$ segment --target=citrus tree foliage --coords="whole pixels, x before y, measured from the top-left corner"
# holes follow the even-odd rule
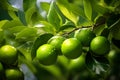
[[[102,36],[106,37],[109,41],[110,43],[110,52],[114,54],[111,50],[113,50],[119,54],[120,54],[120,4],[120,0],[48,0],[50,1],[44,0],[0,0],[0,45],[1,47],[6,44],[12,45],[13,46],[17,49],[19,54],[17,67],[19,67],[20,68],[22,64],[26,64],[30,70],[38,80],[70,80],[68,79],[77,80],[87,80],[91,78],[91,80],[96,80],[98,79],[103,80],[107,77],[108,80],[109,80],[112,75],[115,75],[115,77],[119,77],[120,71],[118,63],[120,62],[115,58],[116,63],[112,64],[111,63],[107,57],[108,56],[100,56],[100,57],[92,55],[90,50],[89,52],[89,47],[84,47],[82,53],[85,54],[85,60],[86,68],[82,70],[78,71],[74,70],[75,71],[69,71],[69,69],[68,65],[70,61],[71,60],[62,55],[58,55],[56,63],[52,65],[48,66],[47,66],[40,64],[36,58],[36,51],[38,47],[48,42],[49,39],[54,36],[58,35],[63,36],[66,38],[70,38],[74,37],[75,32],[80,29],[87,28],[91,29],[95,34],[97,36]],[[115,73],[116,69],[118,69],[119,71]],[[15,66],[13,65],[6,65],[9,66]]]

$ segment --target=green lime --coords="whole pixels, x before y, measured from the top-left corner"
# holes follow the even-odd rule
[[[39,60],[41,64],[47,65],[51,65],[55,63],[57,58],[57,54],[53,45],[49,44],[44,44],[37,49],[37,53],[36,56],[38,60]]]
[[[0,50],[0,61],[6,64],[11,64],[15,63],[18,57],[18,56],[16,48],[10,45],[5,45],[1,47]]]
[[[62,54],[61,49],[61,45],[65,39],[64,37],[60,36],[54,36],[51,38],[50,39],[48,42],[48,44],[50,44],[54,46],[56,50],[57,53],[61,55]]]
[[[21,70],[15,69],[6,69],[5,72],[6,80],[24,80],[24,77],[23,72],[19,71]]]
[[[69,65],[69,70],[72,71],[82,71],[85,67],[85,55],[82,54],[82,55],[75,59],[71,59]]]
[[[111,65],[120,65],[117,63],[120,63],[120,58],[119,60],[120,56],[120,52],[119,52],[115,50],[112,50],[108,53],[107,58],[109,61]]]
[[[71,38],[67,39],[62,43],[61,50],[64,56],[65,55],[67,58],[72,59],[76,58],[80,56],[82,52],[82,46],[80,41],[79,41],[75,38]]]
[[[94,32],[90,29],[83,29],[76,31],[76,32],[74,36],[75,37],[79,40],[80,40],[83,46],[89,46],[91,41],[95,36]]]
[[[110,44],[108,40],[106,40],[108,39],[102,36],[98,36],[96,37],[91,41],[90,48],[93,53],[94,54],[99,56],[104,55],[107,53],[109,53],[110,48]]]

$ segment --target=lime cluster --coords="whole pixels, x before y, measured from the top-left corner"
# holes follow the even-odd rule
[[[22,70],[21,72],[17,65],[18,56],[17,49],[14,47],[10,45],[3,45],[0,49],[0,80],[24,80],[24,76]]]
[[[70,65],[71,65],[77,62],[78,61],[79,63],[79,61],[83,62],[83,64],[85,63],[85,59],[84,59],[80,57],[83,55],[80,55],[84,52],[83,49],[85,48],[89,48],[88,52],[89,51],[91,52],[93,56],[103,56],[107,54],[109,52],[110,48],[110,44],[106,37],[102,36],[96,36],[96,35],[91,29],[87,28],[83,29],[76,30],[73,37],[65,38],[67,37],[59,35],[53,36],[53,37],[49,39],[47,43],[40,46],[39,47],[36,52],[36,57],[39,61],[41,64],[46,65],[50,65],[54,64],[57,60],[57,57],[60,55],[62,55],[69,59],[70,59]],[[85,56],[83,57],[85,58]]]

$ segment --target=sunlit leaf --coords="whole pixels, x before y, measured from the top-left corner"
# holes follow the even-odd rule
[[[54,25],[56,29],[57,31],[62,23],[62,19],[58,13],[56,11],[55,7],[55,3],[53,1],[50,6],[50,8],[47,16],[48,22],[49,22],[53,25]]]
[[[50,33],[55,34],[56,32],[55,26],[52,25],[48,22],[44,21],[40,21],[40,25],[41,23],[40,27],[45,31]],[[39,26],[38,25],[38,27],[39,27]]]
[[[25,12],[30,8],[33,6],[35,6],[36,0],[23,0],[23,7]]]
[[[1,21],[0,22],[0,29],[3,25],[4,27],[4,23],[5,24],[9,21],[7,20],[3,20]]]
[[[37,24],[41,21],[45,20],[45,19],[40,13],[42,12],[39,12],[37,7],[35,6],[37,5],[33,5],[31,6],[26,10],[25,15],[25,16],[28,26],[32,26],[31,27]]]
[[[90,21],[92,17],[92,7],[90,1],[91,0],[83,0],[84,7],[84,11],[86,16]]]
[[[75,14],[79,16],[86,17],[84,11],[83,5],[79,6],[72,4],[70,4],[70,8],[69,9]]]
[[[17,26],[13,27],[9,29],[11,31],[9,32],[16,33],[17,33],[21,31],[27,27],[25,26]]]
[[[32,16],[36,11],[36,9],[34,5],[33,7],[31,7],[26,11],[25,16],[26,20],[29,26],[31,24],[31,20]]]
[[[68,6],[67,8],[65,5],[59,2],[57,2],[57,6],[58,6],[60,10],[64,15],[66,17],[70,20],[76,25],[77,25],[78,17],[78,16],[73,13],[72,10],[68,9],[69,6],[70,7],[70,5],[69,4],[65,4]]]
[[[27,2],[27,1],[25,1],[25,4],[27,4],[27,3],[31,5],[29,7],[27,5],[24,5],[28,7],[28,9],[27,8],[25,13],[26,22],[27,22],[28,26],[34,26],[35,24],[38,23],[40,20],[44,20],[44,19],[40,13],[42,12],[39,12],[38,8],[39,9],[39,7],[36,7],[35,3],[34,2],[35,2],[35,0],[32,1],[32,0],[30,0],[31,2]],[[34,3],[34,4],[33,3]]]
[[[37,6],[37,8],[39,12],[42,17],[46,18],[50,7],[50,2],[40,1],[42,0],[37,0],[36,4]]]
[[[15,11],[9,10],[8,13],[13,20],[18,20],[19,19]]]
[[[16,39],[25,39],[29,40],[33,37],[36,36],[37,32],[37,29],[35,28],[26,28],[24,29],[18,33],[16,35]]]
[[[12,21],[8,21],[6,22],[5,20],[5,24],[0,28],[4,29],[8,29],[16,26],[23,26],[23,24],[18,20],[10,20]]]
[[[41,2],[40,5],[41,3],[41,8],[47,12],[48,13],[50,7],[50,3],[46,2]]]

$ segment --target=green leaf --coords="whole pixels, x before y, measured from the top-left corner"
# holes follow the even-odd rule
[[[90,1],[91,0],[83,0],[84,7],[84,11],[86,16],[90,21],[92,17],[92,7]]]
[[[23,26],[23,24],[18,20],[13,20],[9,21],[5,21],[5,24],[0,28],[4,29],[8,29],[16,26]]]
[[[26,28],[24,29],[18,33],[16,34],[16,38],[14,39],[19,39],[28,40],[28,41],[32,39],[32,38],[36,36],[37,32],[37,29],[35,28]]]
[[[69,9],[76,15],[84,17],[86,17],[84,11],[83,5],[79,6],[74,4],[69,4],[71,5]]]
[[[47,42],[53,35],[50,33],[46,33],[42,34],[38,37],[37,38],[34,42],[33,46],[32,47],[31,53],[32,57],[32,59],[35,58],[36,54],[36,49],[37,51],[38,47],[46,43],[47,43]]]
[[[25,15],[24,11],[18,10],[18,16],[21,21],[24,25],[27,25],[26,18],[25,20]]]
[[[96,74],[100,75],[104,75],[104,73],[108,70],[110,66],[109,65],[109,61],[104,57],[96,57],[92,56],[90,52],[88,52],[86,56],[86,63],[89,69],[96,73]]]
[[[28,26],[32,26],[31,27],[35,25],[41,21],[45,20],[44,19],[37,10],[38,9],[34,6],[36,5],[31,6],[27,11],[26,10],[25,16]]]
[[[69,21],[66,21],[65,24],[62,25],[59,30],[62,31],[66,29],[72,28],[76,28],[76,27],[73,22]]]
[[[56,32],[55,26],[51,25],[49,22],[45,21],[40,21],[41,26],[40,24],[40,26],[44,31],[49,33],[56,34],[57,30]],[[39,27],[39,26],[38,25],[38,27]]]
[[[82,27],[80,26],[92,26],[93,24],[93,22],[89,20],[85,17],[79,16],[78,25],[78,26]]]
[[[41,2],[40,5],[41,3],[41,8],[48,13],[49,12],[50,4],[47,2]],[[41,11],[41,13],[42,13],[42,12]]]
[[[95,21],[95,26],[93,28],[94,32],[98,35],[102,35],[105,28],[107,28],[106,24],[105,21],[106,23],[106,18],[103,16],[98,16]],[[107,35],[106,34],[106,36],[107,36]]]
[[[108,11],[107,7],[103,6],[100,5],[101,2],[98,0],[99,1],[93,0],[94,1],[90,0],[93,1],[91,3],[93,10],[102,15],[107,12],[108,12]]]
[[[75,14],[74,15],[73,10],[71,10],[71,5],[68,3],[63,1],[63,4],[62,2],[61,4],[62,0],[60,3],[59,1],[56,3],[58,7],[64,16],[70,20],[76,25],[77,25],[78,17],[79,16]],[[67,6],[67,7],[66,8],[66,6]]]
[[[118,40],[120,40],[120,34],[119,36],[120,32],[120,19],[119,19],[113,24],[108,28],[111,30],[112,37]]]
[[[37,0],[36,2],[36,6],[38,10],[39,11],[41,16],[46,19],[47,17],[47,15],[49,11],[50,5],[50,1],[45,1]]]
[[[34,12],[35,13],[36,12],[36,8],[34,7],[30,7],[25,13],[25,15],[26,21],[29,25],[31,21],[31,18]]]
[[[18,16],[17,16],[15,11],[9,10],[8,13],[10,17],[14,20],[19,20]]]
[[[55,8],[55,3],[53,1],[50,6],[50,7],[47,17],[48,23],[49,21],[52,25],[56,26],[55,27],[57,31],[62,23],[62,19],[58,13],[57,12]]]
[[[11,31],[9,32],[16,33],[17,33],[21,31],[27,27],[25,26],[17,26],[13,27],[9,29]]]
[[[0,22],[0,29],[9,21],[7,20],[3,20],[1,21]]]
[[[36,0],[23,0],[23,7],[25,12],[30,8],[36,4]]]
[[[97,35],[101,35],[101,34],[106,27],[106,26],[107,25],[103,24],[99,26],[95,26],[93,29],[94,33]]]

